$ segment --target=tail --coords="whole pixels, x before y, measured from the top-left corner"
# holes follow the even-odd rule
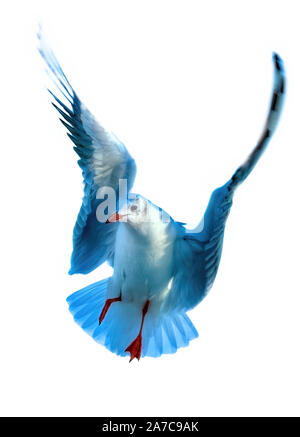
[[[67,299],[67,303],[76,323],[97,342],[105,346],[108,350],[121,356],[129,356],[129,352],[124,351],[134,339],[138,333],[141,320],[141,309],[130,303],[120,302],[116,302],[112,304],[103,322],[99,325],[99,316],[106,300],[107,288],[110,277],[86,287],[70,295]],[[198,333],[187,315],[183,312],[170,315],[162,315],[154,316],[149,312],[146,316],[143,328],[142,343],[142,356],[158,357],[164,354],[175,353],[179,348],[187,346],[192,339],[198,337]]]

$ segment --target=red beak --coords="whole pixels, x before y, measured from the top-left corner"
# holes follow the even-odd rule
[[[106,224],[116,222],[120,220],[121,219],[127,215],[118,214],[120,213],[117,212],[113,214],[112,215],[108,220],[107,218]]]

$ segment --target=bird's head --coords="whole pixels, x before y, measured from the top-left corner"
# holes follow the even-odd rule
[[[133,227],[141,229],[145,229],[160,224],[168,224],[170,220],[170,216],[165,213],[162,209],[158,207],[148,200],[141,196],[137,196],[134,200],[129,200],[126,205],[121,208],[121,209],[110,216],[106,222],[107,224],[117,222],[117,221],[125,223]]]

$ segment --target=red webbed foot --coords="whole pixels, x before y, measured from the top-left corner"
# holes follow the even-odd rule
[[[138,334],[134,341],[125,349],[125,352],[129,352],[130,354],[130,363],[135,357],[138,361],[139,360],[141,356],[142,346],[142,332],[144,321],[145,316],[149,308],[150,302],[151,301],[147,300],[143,308],[142,313],[142,319],[139,333]]]
[[[128,352],[130,352],[130,363],[135,357],[138,361],[139,360],[141,356],[142,344],[142,338],[141,333],[139,333],[135,340],[127,347],[125,351]]]

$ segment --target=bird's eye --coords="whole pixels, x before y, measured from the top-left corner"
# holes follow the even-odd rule
[[[132,205],[130,208],[131,211],[136,211],[137,210],[137,206],[136,205]]]

